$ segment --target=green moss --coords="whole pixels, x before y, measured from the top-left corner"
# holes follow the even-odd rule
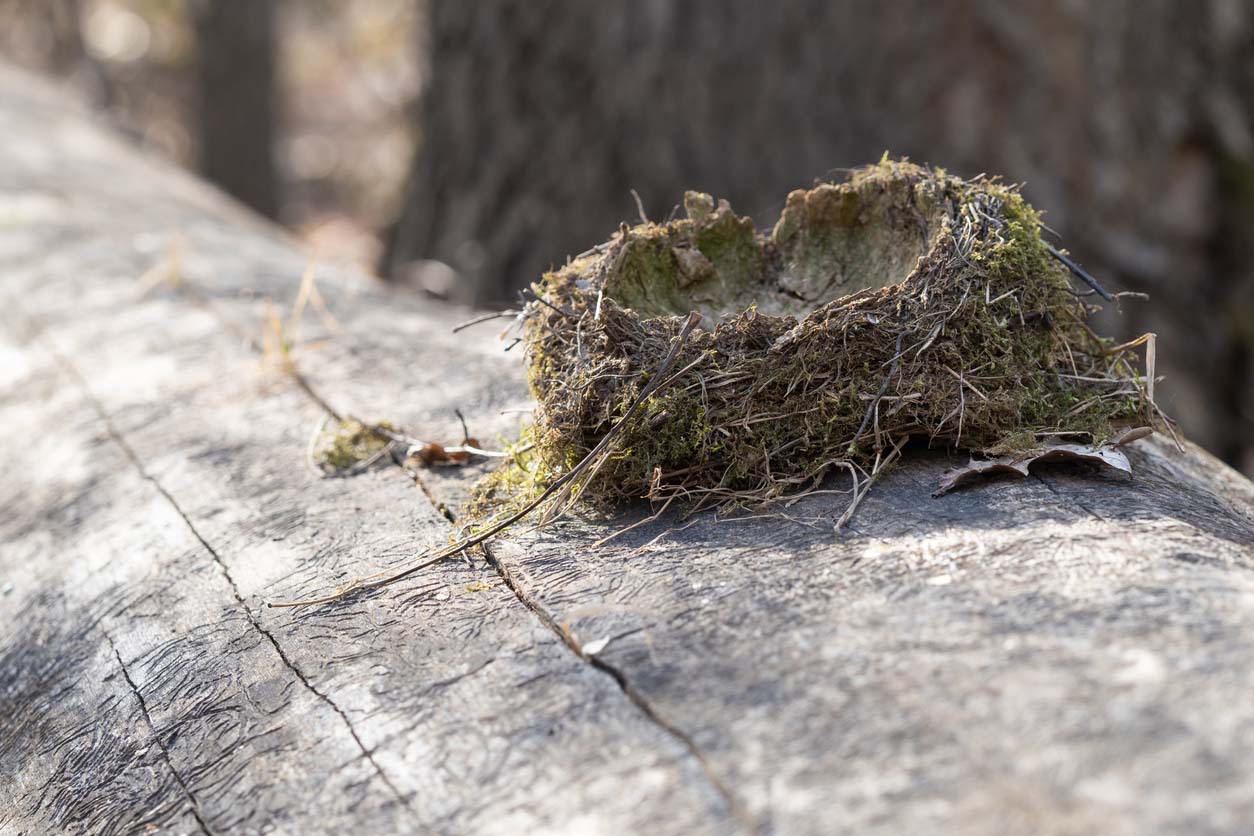
[[[752,303],[755,291],[761,287],[765,274],[766,260],[751,218],[736,216],[724,201],[716,211],[701,223],[693,223],[692,240],[695,247],[710,263],[716,274],[715,281],[704,280],[693,296],[694,300],[717,309],[725,307],[729,300],[743,301],[746,305]]]
[[[684,198],[690,217],[664,225],[646,224],[620,231],[617,249],[604,284],[604,294],[645,317],[680,315],[697,308],[713,319],[725,314],[729,308],[741,309],[751,303],[763,286],[766,264],[760,237],[749,218],[736,216],[724,200],[715,207],[712,197],[691,191]]]
[[[387,437],[356,421],[347,421],[341,423],[332,435],[315,453],[315,460],[326,468],[335,471],[344,471],[357,466],[382,452],[390,442]],[[377,426],[387,430],[393,430],[392,424],[382,422]]]
[[[771,237],[783,260],[782,287],[791,295],[813,303],[831,300],[863,289],[883,287],[905,280],[927,249],[932,235],[941,229],[939,207],[933,194],[934,181],[916,167],[888,160],[856,171],[846,182],[791,192]]]
[[[902,161],[885,160],[851,173],[846,180],[792,193],[770,235],[759,233],[725,203],[695,192],[686,196],[687,219],[622,229],[598,254],[545,276],[536,288],[552,305],[531,305],[526,316],[529,375],[540,408],[528,458],[513,465],[523,473],[498,477],[513,491],[530,492],[573,468],[633,402],[673,344],[683,313],[698,309],[705,317],[668,371],[685,370],[638,410],[587,489],[594,500],[665,494],[768,497],[812,483],[826,468],[851,459],[864,465],[905,434],[972,449],[1019,448],[1049,433],[1083,433],[1100,441],[1118,421],[1149,422],[1151,415],[1129,356],[1092,334],[1064,270],[1041,242],[1039,216],[1013,188],[991,179],[966,181]]]
[[[623,232],[623,239],[605,286],[606,294],[646,316],[672,315],[687,305],[687,295],[681,286],[684,282],[674,251],[677,236],[669,229],[654,225]]]

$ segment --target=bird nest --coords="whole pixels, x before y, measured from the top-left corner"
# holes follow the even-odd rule
[[[1132,346],[1115,344],[1090,330],[1085,294],[1074,289],[1062,254],[1042,241],[1040,217],[1014,187],[989,178],[963,180],[936,169],[887,160],[850,172],[844,180],[790,193],[780,218],[768,234],[706,194],[687,193],[684,219],[621,228],[611,240],[541,278],[523,315],[529,379],[538,407],[523,450],[486,488],[486,498],[506,487],[511,496],[530,495],[581,468],[566,496],[603,502],[629,498],[690,499],[700,504],[769,499],[814,488],[836,467],[864,473],[910,439],[989,453],[1024,451],[1053,436],[1073,437],[1097,445],[1126,424],[1156,424],[1158,414]]]

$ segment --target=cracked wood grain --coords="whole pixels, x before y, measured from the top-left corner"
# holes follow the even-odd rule
[[[246,329],[260,334],[258,293],[294,292],[305,259],[275,232],[248,220],[196,182],[131,154],[23,77],[0,70],[0,124],[15,141],[0,166],[0,206],[18,206],[17,222],[0,229],[0,261],[5,297],[0,412],[4,421],[0,575],[10,592],[0,598],[0,672],[18,722],[0,753],[0,830],[127,832],[147,826],[216,832],[477,832],[642,830],[660,819],[688,832],[723,832],[731,826],[727,808],[685,748],[648,722],[610,680],[578,659],[504,588],[471,592],[485,566],[452,566],[436,581],[359,600],[349,607],[280,616],[260,608],[263,598],[289,595],[404,558],[421,544],[448,538],[449,525],[406,480],[373,473],[353,481],[320,479],[304,469],[304,444],[319,409],[282,374],[272,374],[214,310],[248,311]],[[171,235],[183,236],[202,299],[165,286],[138,294],[135,280],[160,256]],[[328,282],[349,298],[363,287],[357,278]],[[45,343],[68,361],[72,375],[40,351]],[[115,676],[106,711],[95,694]],[[49,745],[65,757],[48,767]],[[148,722],[132,704],[142,694]],[[43,649],[69,643],[68,654]]]
[[[587,653],[570,631],[556,622],[552,614],[533,598],[525,586],[519,583],[507,565],[498,556],[496,547],[488,543],[483,549],[488,562],[520,601],[530,610],[579,657],[611,677],[627,697],[649,720],[681,743],[688,752],[700,765],[708,780],[743,827],[750,831],[756,829],[754,822],[742,807],[736,795],[722,780],[693,740],[684,731],[667,720],[631,684],[625,673],[602,659]]]
[[[18,688],[56,688],[59,698],[41,713],[40,722],[54,728],[65,723],[90,731],[62,747],[63,764],[40,787],[40,794],[65,801],[37,807],[38,816],[11,821],[31,832],[84,829],[94,832],[127,832],[144,826],[173,827],[185,813],[210,832],[256,831],[266,822],[282,822],[295,799],[332,826],[349,827],[356,821],[380,828],[396,818],[386,805],[372,801],[371,774],[357,766],[331,776],[292,773],[285,764],[300,735],[292,718],[297,716],[311,735],[303,754],[317,762],[350,763],[362,755],[339,731],[341,721],[287,685],[290,674],[258,636],[234,602],[227,582],[174,507],[136,470],[97,413],[55,363],[39,364],[39,352],[30,350],[30,376],[18,391],[35,400],[11,399],[4,425],[28,441],[24,450],[5,445],[5,470],[26,475],[20,494],[6,497],[5,537],[12,545],[0,570],[13,589],[3,605],[19,617],[12,632],[5,631],[4,679]],[[38,725],[28,726],[0,760],[6,814],[26,807],[40,762],[20,757],[25,746],[45,746],[50,735]],[[77,712],[98,683],[116,675],[107,663],[117,659],[124,673],[116,678],[140,699],[146,735],[128,736],[115,719],[120,704],[103,711]],[[59,667],[49,681],[30,682],[39,647],[74,658],[85,652],[74,645],[107,649],[103,662]],[[136,752],[167,763],[173,781],[151,781]],[[39,443],[38,427],[24,421],[45,422],[63,429],[46,443]],[[62,633],[85,612],[96,614],[82,634]],[[106,782],[84,781],[83,767],[112,777]],[[60,609],[45,610],[38,601],[54,595]],[[33,646],[31,634],[49,636]],[[66,447],[73,458],[55,452]]]
[[[272,646],[280,661],[312,695],[323,702],[340,718],[365,759],[398,802],[408,807],[409,801],[375,760],[371,751],[365,746],[347,714],[328,695],[317,688],[288,657],[272,632],[260,623],[241,594],[238,585],[231,575],[229,568],[215,549],[202,535],[174,497],[154,478],[150,475],[132,448],[118,431],[105,408],[95,396],[72,362],[54,349],[48,349],[49,353],[74,384],[99,418],[110,440],[119,447],[126,459],[140,477],[151,485],[185,524],[189,532],[203,548],[220,570],[237,604],[251,626]],[[151,726],[147,706],[140,691],[136,688],[117,650],[109,640],[126,680],[140,701],[146,721]],[[194,816],[203,829],[212,833],[204,821],[195,800],[182,777],[171,765],[176,779],[192,803]],[[15,309],[20,310],[20,304],[15,300],[13,304]],[[165,750],[158,737],[158,744]]]
[[[1065,809],[1068,826],[1133,831],[1155,826],[1210,826],[1229,812],[1089,798],[1094,782],[1109,781],[1127,800],[1143,793],[1166,800],[1175,779],[1193,790],[1225,784],[1240,760],[1234,752],[1210,767],[1203,741],[1184,731],[1193,721],[1189,692],[1210,687],[1203,669],[1216,630],[1227,644],[1233,700],[1254,669],[1244,609],[1229,613],[1228,604],[1251,593],[1250,578],[1236,570],[1216,588],[1195,567],[1252,565],[1254,492],[1246,482],[1196,448],[1181,456],[1160,439],[1131,450],[1136,472],[1131,482],[1071,467],[1052,468],[1023,483],[994,482],[935,500],[930,495],[951,458],[918,450],[871,495],[847,538],[830,532],[847,499],[814,497],[787,512],[810,526],[776,519],[716,522],[709,519],[637,553],[676,521],[672,515],[599,549],[588,546],[647,512],[607,522],[571,522],[490,549],[521,596],[579,645],[616,636],[593,660],[631,683],[633,695],[681,734],[760,830],[822,832],[834,818],[850,821],[849,830],[962,827],[980,832],[979,822],[1010,807],[1026,830],[1040,827]],[[385,315],[364,308],[344,310],[349,333],[371,335],[348,351],[311,356],[302,367],[313,386],[340,411],[398,422],[427,434],[449,418],[406,397],[407,387],[430,385],[411,362],[403,303],[393,303]],[[468,473],[430,470],[421,479],[435,503],[454,505],[465,492]],[[505,404],[468,390],[460,404],[480,437]],[[1053,681],[1057,721],[1029,698],[1034,679]],[[1174,596],[1185,589],[1179,624],[1162,624],[1154,596]],[[1173,751],[1158,751],[1153,716],[1169,718]],[[1053,762],[1037,754],[1042,729],[1059,735]],[[521,371],[506,365],[491,390],[510,393]],[[1127,722],[1081,708],[1088,703],[1140,714]],[[1067,713],[1094,726],[1091,742],[1062,724]],[[469,364],[481,362],[479,343],[463,341]],[[976,687],[985,675],[1001,680],[987,697]],[[1057,757],[1074,766],[1076,775],[1059,778]],[[1116,768],[1111,752],[1128,761]]]
[[[131,677],[121,656],[116,647],[106,634],[105,638],[116,660],[123,677],[138,704],[146,726],[153,740],[162,753],[162,759],[183,792],[191,808],[189,812],[195,820],[201,831],[209,836],[216,836],[215,832],[207,825],[200,811],[199,804],[185,780],[172,763],[165,745],[153,724],[147,705],[142,692]]]
[[[935,499],[930,495],[944,470],[966,457],[916,450],[871,493],[847,537],[831,532],[848,498],[811,496],[781,517],[719,521],[709,517],[648,545],[679,522],[672,514],[595,549],[589,545],[649,513],[638,509],[615,521],[573,520],[490,547],[518,594],[580,647],[610,639],[591,659],[629,683],[634,699],[684,737],[756,829],[768,832],[1038,831],[1239,832],[1254,821],[1253,773],[1236,741],[1254,734],[1254,713],[1224,714],[1254,682],[1254,574],[1254,487],[1196,447],[1181,455],[1157,438],[1131,447],[1132,480],[1061,465],[1020,483],[996,481]],[[350,334],[365,335],[345,350],[306,357],[302,372],[336,410],[399,423],[430,437],[450,416],[407,394],[439,385],[437,372],[414,362],[414,313],[399,299],[385,311],[345,303],[343,321]],[[522,371],[506,358],[488,389],[454,387],[475,435],[510,431],[498,411],[527,402],[516,386]],[[467,489],[468,473],[431,470],[421,480],[435,503],[454,506]],[[426,338],[472,367],[485,362],[492,340]]]
[[[681,743],[701,766],[712,786],[747,831],[754,829],[753,819],[744,812],[735,796],[723,783],[692,740],[684,732],[660,716],[653,706],[633,688],[625,674],[604,661],[586,653],[570,632],[554,621],[552,614],[543,608],[513,576],[508,567],[496,555],[492,544],[486,543],[480,547],[488,563],[519,601],[531,611],[551,632],[565,643],[576,656],[610,676],[633,704],[654,724]],[[456,523],[456,517],[449,507],[427,483],[427,479],[420,473],[413,476],[418,487],[434,509],[450,521]],[[302,374],[298,384],[330,418],[339,420],[340,415],[329,404],[329,399],[320,394]]]
[[[847,498],[812,496],[779,518],[721,521],[709,519],[648,545],[679,522],[671,515],[597,549],[588,546],[648,512],[608,521],[570,521],[490,548],[517,593],[577,646],[612,637],[591,659],[629,683],[634,699],[683,737],[757,830],[826,833],[836,820],[851,832],[950,829],[997,832],[1005,815],[1021,829],[1185,830],[1248,822],[1254,811],[1239,789],[1251,776],[1237,747],[1214,759],[1209,741],[1223,732],[1197,733],[1199,694],[1213,713],[1254,683],[1251,611],[1233,602],[1254,600],[1254,492],[1249,483],[1195,447],[1180,455],[1161,438],[1132,448],[1132,481],[1074,467],[1051,468],[1022,483],[994,482],[934,500],[930,494],[953,457],[917,450],[869,496],[849,537],[832,534]],[[437,371],[424,372],[407,340],[416,329],[402,300],[381,311],[346,304],[343,317],[350,334],[369,334],[346,350],[308,357],[301,367],[313,387],[339,411],[394,421],[428,435],[451,418],[406,392],[438,385]],[[476,435],[497,425],[521,370],[500,365],[489,388],[456,391]],[[465,493],[469,472],[430,470],[421,479],[434,503],[453,506]],[[467,366],[482,363],[492,341],[448,343],[431,334],[450,354],[462,346]],[[1214,803],[1183,809],[1168,801],[1177,792],[1200,794]],[[1209,665],[1216,653],[1225,658],[1218,680]],[[1254,716],[1236,724],[1241,735],[1254,731]]]

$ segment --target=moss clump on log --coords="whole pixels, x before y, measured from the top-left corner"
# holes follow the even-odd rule
[[[844,181],[793,192],[769,235],[707,195],[688,193],[685,219],[621,228],[610,241],[542,278],[525,316],[529,380],[538,405],[526,455],[496,477],[495,487],[511,491],[548,484],[579,462],[635,399],[673,343],[689,310],[702,313],[702,326],[685,344],[668,377],[580,488],[592,500],[679,496],[704,502],[772,498],[812,487],[835,466],[864,465],[908,436],[973,450],[1022,448],[1049,434],[1075,434],[1099,443],[1125,422],[1153,423],[1154,411],[1130,351],[1096,335],[1085,322],[1090,310],[1041,240],[1039,216],[1014,187],[989,178],[965,180],[904,161],[885,161],[852,171]]]
[[[314,460],[328,473],[343,473],[374,461],[390,446],[391,440],[376,429],[351,419],[341,422],[329,437],[317,438],[314,442],[322,442],[313,455]],[[393,429],[390,423],[382,422],[377,426],[385,430]]]

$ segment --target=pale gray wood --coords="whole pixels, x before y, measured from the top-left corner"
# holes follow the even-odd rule
[[[494,324],[454,337],[448,327],[464,314],[389,295],[363,277],[333,272],[319,283],[347,334],[295,351],[308,392],[258,357],[264,302],[289,310],[305,260],[278,233],[239,214],[199,184],[125,151],[20,76],[0,71],[0,131],[20,139],[0,162],[0,278],[4,295],[0,435],[0,584],[14,584],[0,600],[0,709],[18,722],[0,728],[0,831],[123,831],[153,820],[173,829],[244,832],[273,825],[302,832],[514,831],[1005,832],[1246,832],[1254,821],[1254,710],[1254,486],[1198,449],[1179,454],[1161,439],[1135,445],[1131,481],[1065,467],[930,498],[947,455],[916,452],[872,493],[844,535],[831,530],[849,497],[815,495],[775,516],[729,521],[664,517],[596,548],[590,544],[645,514],[574,520],[492,545],[489,559],[443,565],[380,593],[300,613],[264,610],[261,599],[314,592],[448,538],[448,519],[477,471],[424,471],[418,487],[396,466],[348,479],[322,479],[304,469],[305,442],[324,409],[395,421],[428,438],[457,437],[456,406],[481,438],[514,430],[526,398],[516,354],[501,354]],[[181,240],[183,284],[139,294],[137,277]],[[326,336],[311,316],[304,336]]]
[[[774,515],[742,520],[662,518],[595,549],[589,545],[647,514],[642,508],[616,519],[563,521],[538,534],[511,536],[491,549],[527,600],[569,629],[577,645],[610,643],[595,656],[653,716],[688,739],[756,828],[768,832],[1123,832],[1239,833],[1254,825],[1254,713],[1245,709],[1254,677],[1254,485],[1195,446],[1181,454],[1163,437],[1132,446],[1133,478],[1072,466],[1046,468],[1025,481],[995,481],[933,499],[942,472],[961,458],[917,450],[870,494],[845,535],[832,531],[849,496],[816,495]],[[426,419],[401,393],[406,336],[386,317],[367,317],[372,340],[349,358],[310,358],[309,374],[320,391],[337,393],[337,406],[421,427]],[[431,471],[424,478],[436,496],[457,497],[460,485],[445,472]],[[471,427],[490,417],[470,413]]]
[[[684,830],[718,832],[731,822],[728,804],[684,744],[638,709],[611,677],[584,662],[485,566],[459,566],[345,607],[302,612],[264,609],[263,599],[291,598],[375,569],[450,537],[450,524],[398,469],[374,472],[353,480],[325,479],[305,468],[306,441],[322,409],[287,377],[268,369],[225,311],[247,310],[247,331],[260,336],[260,299],[237,300],[240,288],[294,291],[306,259],[278,234],[248,220],[194,182],[131,154],[17,75],[0,76],[3,129],[18,140],[0,166],[0,203],[13,213],[0,232],[3,320],[3,495],[0,644],[6,723],[0,754],[0,831],[17,833],[197,828],[210,833],[638,831],[661,818]],[[141,291],[140,275],[161,257],[170,234],[183,241],[186,285]],[[337,301],[349,292],[329,279],[325,291]],[[491,589],[466,589],[487,576]]]

